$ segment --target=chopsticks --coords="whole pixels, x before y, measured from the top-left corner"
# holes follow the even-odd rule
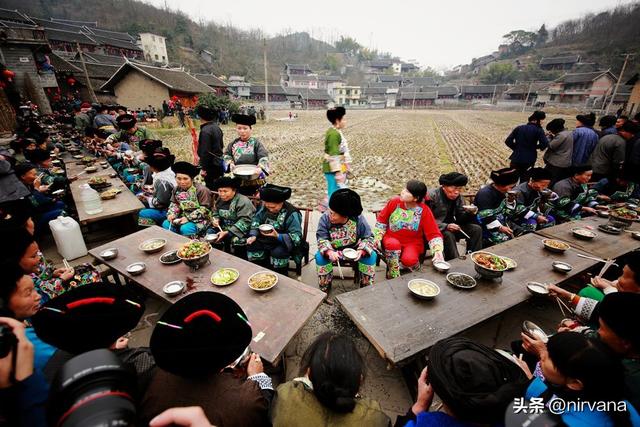
[[[597,277],[600,278],[604,275],[609,268],[610,266],[614,264],[613,260],[607,260],[604,265]]]
[[[592,260],[604,263],[606,264],[609,261],[613,261],[611,260],[605,260],[601,258],[593,257],[585,255],[578,253],[576,253],[577,256],[583,258]],[[615,263],[611,263],[611,265],[618,267],[619,266]]]
[[[563,315],[564,316],[566,317],[567,315],[564,310],[563,307],[567,309],[569,314],[571,314],[571,309],[557,296],[556,295],[556,300],[558,304]]]
[[[339,259],[336,260],[337,264],[337,265],[341,279],[344,280],[343,272],[340,264]]]
[[[459,230],[461,234],[463,234],[466,238],[470,239],[472,238],[461,229]]]
[[[64,265],[66,269],[71,270],[72,268],[71,266],[65,258],[63,258],[63,261],[62,259]]]

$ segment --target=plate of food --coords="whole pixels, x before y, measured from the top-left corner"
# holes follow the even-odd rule
[[[63,169],[60,167],[54,167],[52,168],[51,169],[51,173],[58,175],[61,175],[65,173],[64,169]]]
[[[278,278],[276,274],[272,272],[268,271],[259,271],[250,276],[248,280],[248,286],[252,289],[258,292],[265,292],[273,288],[278,283]]]
[[[561,273],[568,273],[572,270],[572,266],[569,264],[564,262],[558,261],[554,261],[552,264],[552,269]]]
[[[518,265],[516,261],[510,258],[503,256],[500,257],[505,261],[505,262],[507,265],[507,270],[513,270],[513,269],[517,268]]]
[[[622,207],[620,208],[614,209],[610,211],[610,216],[620,220],[628,221],[632,221],[638,218],[638,213],[634,210],[630,209],[626,207]]]
[[[212,283],[217,286],[226,286],[231,284],[235,282],[238,278],[240,274],[238,270],[233,268],[222,268],[214,272],[210,279]]]
[[[352,261],[354,261],[356,258],[359,252],[352,248],[345,248],[342,252],[343,255],[345,259]]]
[[[84,170],[87,173],[93,173],[97,171],[97,167],[95,166],[87,166],[89,167],[85,167]]]
[[[605,233],[615,235],[619,235],[622,231],[622,229],[609,224],[600,224],[597,229]]]
[[[475,264],[485,269],[493,271],[505,271],[508,267],[508,265],[504,258],[489,252],[479,251],[480,252],[475,252],[470,256]]]
[[[438,285],[430,280],[422,279],[413,279],[408,282],[408,288],[411,293],[417,297],[423,299],[429,300],[433,299],[440,293],[440,289]]]
[[[211,245],[208,242],[192,241],[182,245],[179,249],[177,255],[185,264],[195,270],[196,270],[209,262],[209,255],[212,249]]]
[[[571,246],[567,243],[559,240],[553,239],[543,239],[542,242],[545,248],[550,251],[553,252],[558,253],[562,253],[569,249],[570,247]]]
[[[109,183],[106,177],[97,176],[89,179],[88,182],[89,186],[94,189],[97,190],[109,187],[113,184]]]
[[[109,189],[100,193],[100,196],[102,200],[110,200],[115,198],[121,191],[122,190],[118,189],[114,188],[115,189]]]
[[[173,250],[163,253],[159,258],[159,260],[162,264],[169,265],[175,264],[181,261],[177,254],[178,250]]]
[[[594,239],[597,235],[592,231],[587,228],[583,227],[577,227],[571,229],[573,235],[578,238],[584,240],[590,240]]]
[[[477,281],[471,276],[463,273],[457,273],[455,272],[447,274],[446,279],[448,283],[457,288],[464,289],[472,289],[477,285]]]
[[[161,238],[154,238],[143,241],[139,246],[139,249],[144,252],[149,254],[157,252],[161,250],[167,243],[167,239]]]
[[[73,155],[73,158],[76,159],[80,160],[83,159],[84,156],[79,154]],[[76,151],[76,150],[70,150],[72,151]],[[80,150],[77,150],[77,152],[78,151]]]

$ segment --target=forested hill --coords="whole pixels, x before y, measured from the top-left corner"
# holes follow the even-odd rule
[[[31,16],[45,18],[51,17],[79,21],[98,22],[98,27],[135,34],[142,32],[152,32],[166,37],[170,61],[180,64],[193,71],[212,72],[218,75],[229,75],[233,74],[246,75],[250,80],[259,81],[263,79],[263,34],[257,30],[238,28],[228,25],[221,25],[208,21],[195,22],[182,12],[166,9],[161,9],[135,0],[3,0],[1,8],[16,9]],[[327,69],[327,72],[336,71],[336,61],[331,54],[336,51],[332,45],[311,38],[307,33],[289,33],[267,39],[267,52],[270,64],[269,77],[270,82],[277,82],[284,63],[298,63],[309,64],[313,70]],[[214,65],[209,64],[200,60],[196,53],[203,49],[214,53]],[[283,27],[287,26],[283,20]]]

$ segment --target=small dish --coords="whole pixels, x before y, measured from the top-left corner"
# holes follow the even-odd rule
[[[599,230],[605,233],[615,235],[619,235],[622,231],[622,229],[609,224],[600,224],[598,227]]]
[[[118,249],[114,247],[115,248],[109,248],[102,251],[99,255],[102,259],[107,260],[115,259],[117,257],[118,253]]]
[[[512,270],[516,268],[517,268],[518,265],[516,261],[510,258],[504,256],[500,257],[506,262],[507,266],[507,270]]]
[[[184,290],[186,286],[184,282],[177,280],[169,282],[163,286],[163,292],[168,296],[173,297],[178,295],[182,293]]]
[[[586,240],[590,240],[594,239],[597,235],[592,231],[586,228],[582,227],[576,227],[571,230],[573,235],[577,238],[579,239]]]
[[[347,248],[343,250],[342,253],[345,259],[352,261],[356,259],[358,253],[359,252],[352,248]]]
[[[97,167],[95,166],[89,166],[83,169],[87,173],[93,173],[97,171]]]
[[[534,339],[539,339],[545,343],[549,342],[548,341],[548,337],[544,330],[534,323],[525,319],[522,326],[522,330],[525,334]]]
[[[126,268],[126,270],[129,274],[134,275],[138,275],[143,273],[146,269],[146,264],[143,262],[138,262],[130,264]]]
[[[216,242],[218,238],[218,233],[207,233],[204,238],[208,243],[212,244]]]
[[[466,290],[476,287],[477,282],[472,276],[462,273],[457,273],[456,272],[447,274],[446,279],[449,284],[457,288]]]
[[[556,261],[552,262],[552,269],[558,272],[567,274],[568,273],[572,270],[572,266],[570,264],[563,262],[559,261]]]
[[[539,296],[544,296],[549,295],[548,287],[541,283],[537,282],[528,282],[526,286],[527,286],[527,289],[531,294]]]
[[[446,273],[448,273],[451,268],[451,266],[448,262],[442,261],[437,262],[433,263],[434,269],[439,272]]]
[[[84,156],[80,154],[76,154],[78,155],[73,155],[73,158],[76,159],[82,159]],[[71,150],[74,151],[76,150]]]
[[[273,225],[267,224],[263,224],[258,227],[259,231],[263,234],[267,234],[272,232],[274,229]]]
[[[174,250],[163,253],[159,258],[159,260],[162,264],[169,265],[175,264],[180,262],[181,260],[177,255],[177,250]]]
[[[431,300],[435,298],[440,293],[440,289],[438,285],[430,280],[420,279],[413,279],[408,282],[408,288],[411,293],[417,297],[423,299],[427,300]]]
[[[554,239],[545,239],[541,242],[543,242],[544,247],[548,250],[552,252],[559,253],[563,253],[570,248],[570,245],[562,241]]]
[[[163,238],[153,238],[147,240],[143,242],[139,245],[139,249],[144,252],[149,254],[153,253],[158,252],[167,244],[167,240]]]
[[[636,231],[635,231],[631,233],[632,238],[637,239],[635,240],[640,240],[640,232]]]

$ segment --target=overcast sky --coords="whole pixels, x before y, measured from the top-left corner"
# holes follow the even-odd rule
[[[450,0],[446,1],[412,0],[381,1],[377,0],[310,1],[282,0],[146,0],[149,4],[181,10],[197,21],[212,21],[222,24],[230,23],[239,28],[258,28],[270,35],[275,35],[285,30],[306,31],[316,38],[329,42],[335,41],[341,35],[353,37],[362,45],[391,53],[405,60],[415,59],[423,66],[442,68],[470,62],[472,58],[488,54],[497,49],[503,35],[512,30],[517,29],[536,31],[544,23],[550,28],[565,20],[579,17],[589,12],[599,12],[634,0]]]

